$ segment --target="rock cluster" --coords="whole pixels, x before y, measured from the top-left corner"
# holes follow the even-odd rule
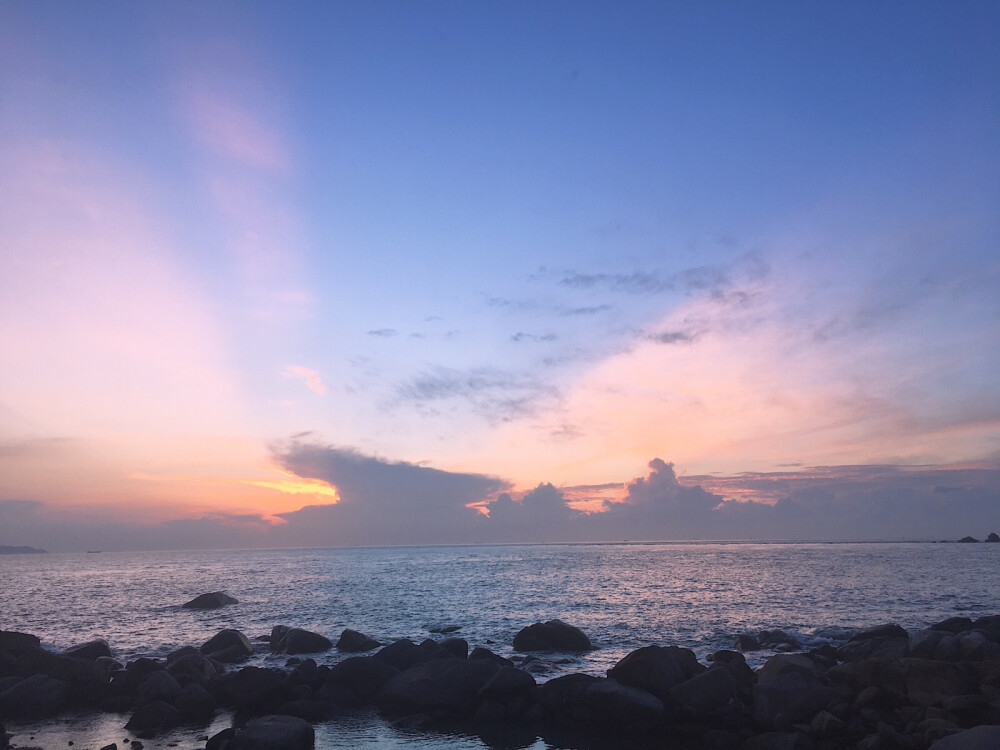
[[[254,652],[251,642],[239,631],[223,630],[199,648],[183,647],[162,660],[140,658],[122,666],[104,641],[95,641],[55,654],[43,650],[34,635],[0,631],[0,720],[53,716],[72,707],[129,713],[128,729],[149,736],[182,724],[205,725],[220,707],[234,711],[234,726],[208,740],[207,750],[314,747],[312,723],[333,718],[343,711],[369,707],[410,726],[456,721],[486,733],[490,727],[511,727],[565,746],[574,737],[629,736],[667,746],[752,750],[840,750],[942,750],[1000,746],[1000,617],[952,618],[913,634],[894,624],[861,631],[840,647],[777,654],[753,671],[738,650],[717,651],[704,664],[688,648],[652,645],[632,651],[603,675],[567,674],[539,684],[528,670],[481,646],[471,650],[464,638],[395,641],[368,655],[354,655],[330,666],[294,657],[286,670],[251,666],[227,667]],[[550,620],[519,632],[520,643],[549,650],[581,650],[587,636],[565,623]],[[270,648],[283,653],[320,652],[333,647],[329,638],[303,630],[278,625],[268,639]],[[345,651],[374,643],[353,631],[341,638]],[[788,636],[764,635],[776,649],[787,646]],[[760,645],[760,635],[738,639],[742,646]]]

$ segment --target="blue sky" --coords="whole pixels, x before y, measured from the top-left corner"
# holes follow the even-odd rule
[[[0,6],[0,341],[10,356],[0,370],[0,501],[148,524],[233,515],[270,519],[337,498],[345,454],[373,460],[396,478],[405,464],[484,480],[457,483],[456,506],[486,507],[503,490],[516,498],[550,481],[578,506],[603,512],[606,500],[630,502],[626,487],[655,457],[671,462],[682,479],[861,465],[992,471],[1000,455],[1000,212],[1000,77],[999,12],[993,3],[246,3],[73,5],[17,1]],[[294,461],[307,445],[331,451],[329,461]],[[998,487],[976,480],[975,487],[999,504]],[[722,498],[755,499],[729,482]],[[365,489],[352,483],[353,502],[365,505]]]

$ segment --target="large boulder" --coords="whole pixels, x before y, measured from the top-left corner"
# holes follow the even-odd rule
[[[218,592],[204,593],[183,604],[182,607],[192,609],[216,609],[224,606],[238,603],[238,600],[228,595],[225,592],[219,591]]]
[[[97,639],[76,645],[64,650],[61,654],[74,658],[91,660],[95,660],[102,657],[113,657],[113,653],[107,641],[103,639]]]
[[[681,708],[685,713],[697,717],[708,717],[741,708],[738,702],[738,683],[731,671],[722,663],[672,688],[669,692],[669,697],[672,704]]]
[[[126,724],[126,728],[139,733],[148,734],[155,734],[169,730],[183,723],[183,717],[180,711],[172,705],[164,701],[158,701],[138,707]]]
[[[137,704],[142,705],[159,701],[172,702],[181,691],[181,687],[177,680],[166,670],[157,670],[149,675],[139,686],[137,696]]]
[[[289,628],[280,638],[276,645],[272,640],[271,648],[280,653],[293,654],[316,653],[328,650],[334,646],[332,642],[323,635],[299,628]]]
[[[583,674],[571,674],[548,681],[537,689],[538,699],[548,717],[564,723],[596,725],[609,730],[626,731],[646,731],[662,723],[665,716],[664,704],[656,697],[645,691],[608,678],[599,678]]]
[[[209,721],[214,714],[216,707],[216,702],[214,698],[202,685],[193,682],[184,686],[174,698],[173,704],[180,712],[186,722],[199,723]]]
[[[40,640],[36,635],[14,631],[6,631],[0,630],[0,651],[5,651],[15,654],[27,650],[40,648]]]
[[[1000,726],[994,725],[979,726],[947,736],[937,740],[931,744],[929,750],[995,750],[1000,747]]]
[[[905,629],[896,624],[884,624],[856,632],[838,651],[839,658],[844,661],[854,661],[872,658],[901,658],[907,655],[909,648],[909,635]]]
[[[357,631],[347,628],[342,633],[336,644],[336,648],[341,651],[351,653],[359,653],[369,651],[379,647],[381,644],[377,641],[366,635]]]
[[[331,702],[351,707],[360,707],[373,703],[386,683],[395,676],[400,674],[400,670],[379,659],[372,657],[350,657],[331,667],[323,685],[318,692],[318,697]]]
[[[38,718],[54,716],[65,708],[70,697],[71,687],[69,683],[44,674],[36,674],[19,681],[0,693],[0,714],[7,718]]]
[[[516,634],[513,643],[514,649],[521,652],[530,651],[558,651],[579,652],[592,650],[592,645],[589,639],[581,630],[558,619],[554,619],[543,623],[535,623],[524,628]]]
[[[387,713],[400,714],[421,713],[437,717],[458,717],[469,716],[474,712],[477,695],[499,670],[498,666],[487,660],[465,660],[451,658],[437,659],[419,664],[393,677],[386,682],[378,698],[378,706]]]
[[[250,720],[242,729],[236,732],[231,745],[232,750],[310,750],[314,749],[315,737],[313,727],[306,721],[297,717],[281,715],[270,715]]]
[[[925,707],[940,705],[949,697],[971,694],[977,692],[972,673],[962,665],[950,662],[915,658],[906,658],[901,660],[904,676],[907,699],[912,704]]]
[[[669,700],[669,693],[672,688],[701,673],[706,669],[699,663],[695,654],[688,649],[675,646],[654,646],[640,648],[629,653],[607,672],[608,677],[624,684],[645,690],[665,702]]]
[[[415,664],[419,658],[416,645],[411,640],[403,638],[383,647],[372,657],[400,671],[404,671]]]
[[[224,629],[204,643],[200,648],[201,653],[223,663],[234,663],[246,660],[253,652],[252,644],[246,636],[238,630],[230,629]]]
[[[228,703],[236,707],[245,708],[258,713],[272,713],[272,709],[295,697],[289,687],[288,676],[279,670],[256,667],[245,667],[236,672],[227,675],[224,681],[224,694]]]
[[[826,706],[832,695],[826,676],[815,662],[801,654],[780,654],[770,658],[757,672],[757,682],[753,689],[753,701],[754,719],[763,726],[781,729],[795,723],[807,721]]]

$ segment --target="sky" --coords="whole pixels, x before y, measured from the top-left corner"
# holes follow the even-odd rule
[[[1000,6],[991,2],[708,2],[171,2],[74,4],[15,1],[0,6],[0,543],[54,550],[693,539],[939,539],[1000,530]]]

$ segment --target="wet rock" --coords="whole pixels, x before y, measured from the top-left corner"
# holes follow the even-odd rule
[[[756,680],[753,670],[749,667],[743,654],[735,651],[727,650],[719,650],[708,655],[707,659],[714,664],[723,665],[729,670],[741,688],[750,689]]]
[[[937,740],[930,746],[930,750],[995,750],[1000,747],[1000,726],[979,726],[959,732]]]
[[[928,630],[949,632],[956,635],[972,627],[972,619],[965,617],[952,617],[931,626]]]
[[[135,732],[154,734],[166,731],[180,725],[183,721],[183,715],[172,705],[164,701],[158,701],[137,707],[125,727]]]
[[[790,635],[779,629],[773,630],[762,630],[757,634],[757,639],[762,647],[777,648],[784,647],[796,649],[800,648],[800,645],[796,639]]]
[[[137,691],[139,684],[145,680],[153,672],[164,669],[165,665],[159,661],[144,657],[140,658],[128,663],[123,673],[115,677],[113,682],[124,691],[130,693]]]
[[[181,686],[173,676],[165,670],[159,670],[152,673],[139,685],[137,695],[137,705],[143,705],[159,701],[172,702],[181,691]]]
[[[351,653],[359,653],[369,651],[379,647],[381,644],[377,641],[362,633],[348,628],[344,630],[337,642],[336,648],[341,651]]]
[[[512,661],[503,657],[484,647],[476,647],[468,655],[468,659],[484,659],[492,661],[501,666],[515,666]]]
[[[417,647],[415,653],[414,665],[428,661],[456,658],[456,654],[443,646],[442,643],[429,638],[421,642]]]
[[[178,692],[173,701],[173,705],[179,710],[186,722],[199,723],[209,721],[214,714],[216,707],[216,702],[212,695],[203,687],[196,683],[189,683]]]
[[[708,717],[739,707],[737,703],[738,685],[735,677],[725,666],[720,664],[673,687],[669,692],[670,703],[681,708],[684,712],[697,717]]]
[[[665,710],[662,701],[644,690],[624,684],[609,678],[598,678],[583,674],[571,674],[545,682],[537,691],[538,699],[549,718],[566,723],[598,725],[624,731],[645,731],[662,723],[665,717]]]
[[[558,619],[554,619],[543,623],[535,623],[524,628],[516,634],[512,645],[516,651],[560,651],[579,652],[593,650],[590,640],[581,630]]]
[[[218,678],[220,673],[213,662],[194,647],[188,647],[170,655],[167,660],[166,669],[178,682],[183,683],[195,682],[204,686]]]
[[[523,670],[510,666],[500,666],[494,675],[480,690],[477,697],[481,700],[490,699],[502,705],[506,705],[517,699],[526,699],[535,691],[536,683],[532,675]]]
[[[183,604],[182,607],[192,609],[216,609],[225,606],[238,603],[238,600],[228,595],[225,592],[219,591],[218,592],[204,593]]]
[[[401,673],[398,669],[381,660],[369,657],[350,657],[339,663],[332,666],[323,685],[319,691],[317,697],[346,706],[359,707],[373,703],[385,684],[393,677]]]
[[[910,703],[920,706],[929,706],[940,705],[948,697],[976,692],[970,672],[958,664],[934,660],[911,658],[905,658],[900,661],[904,674],[907,698]]]
[[[297,628],[288,628],[275,645],[272,636],[271,649],[280,653],[293,654],[316,653],[328,650],[334,645],[326,636],[306,630]]]
[[[417,645],[408,639],[400,639],[382,648],[372,657],[389,665],[400,671],[404,671],[417,662],[419,657],[416,651]]]
[[[753,689],[753,711],[755,720],[763,726],[780,728],[795,723],[809,720],[824,707],[832,696],[832,692],[826,681],[825,677],[815,663],[806,656],[791,654],[781,654],[770,658],[757,672],[757,682]]]
[[[118,746],[117,743],[111,743],[109,744],[104,746],[99,750],[118,750]]]
[[[90,660],[92,661],[102,657],[113,657],[112,651],[107,641],[103,639],[97,639],[71,647],[62,652],[63,655],[75,658]]]
[[[647,646],[629,653],[607,672],[609,678],[614,679],[623,684],[628,685],[644,690],[665,702],[669,700],[669,690],[704,671],[705,667],[699,663],[694,653],[687,649],[675,646]]]
[[[231,743],[232,750],[313,750],[315,739],[314,730],[308,722],[297,717],[278,715],[270,715],[250,720],[243,728],[235,733]]]
[[[9,652],[15,655],[23,651],[31,649],[40,649],[40,641],[38,637],[34,635],[15,631],[4,631],[0,630],[0,651],[4,651]]]
[[[756,636],[750,633],[743,633],[736,637],[733,648],[742,652],[761,650],[763,648]]]
[[[211,658],[224,663],[235,663],[246,659],[253,654],[253,647],[249,640],[242,632],[232,629],[224,629],[204,643],[200,648],[201,653]]]
[[[0,711],[6,718],[40,718],[54,716],[66,707],[70,697],[71,687],[68,682],[43,674],[35,674],[19,681],[0,694]]]
[[[293,716],[312,723],[323,721],[329,718],[335,713],[333,708],[329,702],[316,699],[300,698],[281,705],[278,712],[282,715]]]
[[[420,713],[442,717],[469,716],[474,712],[476,695],[491,679],[499,669],[494,663],[484,660],[464,660],[449,658],[430,661],[415,666],[393,677],[386,682],[378,698],[378,706],[387,713],[404,714]]]
[[[229,747],[235,734],[234,728],[226,728],[211,737],[207,740],[205,750],[228,750]]]
[[[467,659],[469,652],[469,644],[465,639],[454,637],[443,639],[437,643],[441,648],[450,653],[454,656],[461,659]]]
[[[288,689],[287,675],[278,670],[255,667],[246,667],[224,678],[224,692],[228,703],[239,708],[245,708],[258,713],[264,713],[295,697]]]
[[[837,651],[839,658],[843,661],[855,661],[873,658],[884,658],[897,659],[906,656],[909,652],[910,640],[908,636],[902,637],[878,637],[857,641],[851,641],[840,647]]]

